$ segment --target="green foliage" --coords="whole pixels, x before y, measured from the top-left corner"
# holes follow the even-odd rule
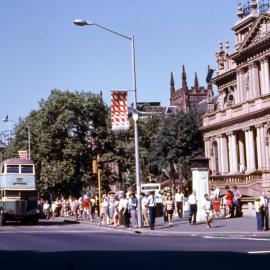
[[[39,103],[40,107],[39,110],[31,112],[27,118],[20,121],[16,128],[16,137],[6,153],[8,156],[15,155],[18,150],[27,149],[27,131],[26,126],[30,125],[31,129],[31,158],[36,162],[37,172],[38,186],[41,193],[71,194],[78,195],[84,188],[95,184],[95,179],[92,175],[92,159],[94,154],[91,147],[91,140],[94,139],[98,140],[99,136],[104,137],[104,132],[99,134],[99,131],[106,126],[107,111],[101,97],[88,92],[71,92],[67,91],[53,90],[47,100],[43,100]]]
[[[134,131],[133,120],[130,118],[130,130],[115,132],[111,130],[111,123],[108,111],[102,100],[101,96],[86,92],[74,92],[53,90],[47,100],[41,100],[39,109],[30,113],[25,119],[21,119],[16,127],[16,136],[5,153],[5,158],[16,156],[18,150],[28,149],[27,125],[31,127],[31,157],[36,163],[38,186],[40,193],[45,195],[50,193],[67,195],[71,194],[78,195],[83,191],[89,189],[97,189],[97,179],[92,173],[92,160],[98,153],[104,165],[104,172],[102,176],[103,189],[109,189],[109,184],[118,183],[118,187],[122,189],[131,186],[135,183]],[[199,116],[193,113],[185,114],[181,113],[173,117],[149,116],[138,120],[141,172],[142,182],[150,175],[157,178],[164,175],[172,181],[180,176],[185,179],[190,179],[189,161],[191,157],[202,149],[203,145],[202,137],[199,128]],[[111,164],[118,166],[118,173],[112,172]]]
[[[149,172],[155,175],[159,175],[163,173],[172,181],[180,176],[185,179],[190,179],[190,172],[189,163],[192,156],[202,150],[203,144],[202,136],[199,130],[199,116],[193,113],[184,114],[183,112],[173,117],[165,118],[160,130],[154,139],[149,152],[148,159]]]
[[[104,153],[102,158],[106,165],[110,162],[117,162],[119,170],[119,175],[111,174],[109,170],[105,170],[104,178],[110,183],[117,182],[120,184],[120,188],[123,189],[131,186],[135,184],[135,159],[134,136],[134,124],[132,119],[130,118],[130,126],[129,130],[125,131],[120,131],[116,132],[111,130],[110,120],[107,123],[107,136],[103,142],[104,149]],[[148,154],[153,136],[159,131],[160,125],[162,119],[153,117],[149,117],[144,119],[140,119],[138,126],[140,154],[141,169],[142,179],[149,175],[147,164],[147,160]]]

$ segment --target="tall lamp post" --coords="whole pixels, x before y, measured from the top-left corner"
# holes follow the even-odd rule
[[[76,19],[74,22],[75,25],[80,26],[96,26],[102,29],[112,33],[128,40],[131,42],[132,64],[132,71],[133,91],[134,95],[133,108],[134,129],[135,149],[135,153],[136,175],[136,187],[138,202],[138,226],[142,228],[142,214],[141,207],[140,194],[141,190],[140,171],[139,149],[138,130],[138,125],[137,120],[138,122],[137,103],[137,94],[136,75],[135,54],[135,40],[134,35],[131,35],[131,37],[122,34],[107,28],[96,23],[85,20]]]
[[[31,138],[30,127],[28,123],[27,127],[28,133],[28,158],[31,159]],[[11,140],[11,125],[10,123],[12,122],[16,124],[17,122],[13,120],[6,118],[1,120],[6,123],[8,122],[9,124],[9,143]]]
[[[2,159],[3,152],[3,148],[6,147],[6,144],[3,139],[3,134],[7,133],[8,131],[9,135],[8,135],[10,138],[10,130],[4,130],[6,131],[2,131],[0,134],[0,162],[1,164],[3,160]]]

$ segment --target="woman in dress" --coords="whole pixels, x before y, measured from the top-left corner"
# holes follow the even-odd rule
[[[168,218],[169,226],[172,227],[172,220],[174,209],[174,201],[171,195],[168,195],[167,199],[165,203],[165,209],[167,213]]]
[[[114,206],[114,210],[113,221],[114,227],[120,226],[119,225],[119,201],[118,196],[115,196]]]

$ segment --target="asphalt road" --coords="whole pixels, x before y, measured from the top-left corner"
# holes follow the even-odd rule
[[[180,269],[211,269],[215,268],[222,269],[252,269],[269,266],[270,262],[270,237],[265,235],[229,234],[208,235],[204,234],[191,235],[171,235],[161,234],[151,235],[146,232],[140,233],[135,233],[131,231],[116,231],[112,229],[105,229],[84,224],[45,223],[39,226],[7,226],[0,229],[0,269],[79,269],[131,269],[165,269],[169,268]]]

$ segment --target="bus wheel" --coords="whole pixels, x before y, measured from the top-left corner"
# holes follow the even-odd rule
[[[5,224],[5,219],[3,213],[0,213],[0,226],[6,225]]]

